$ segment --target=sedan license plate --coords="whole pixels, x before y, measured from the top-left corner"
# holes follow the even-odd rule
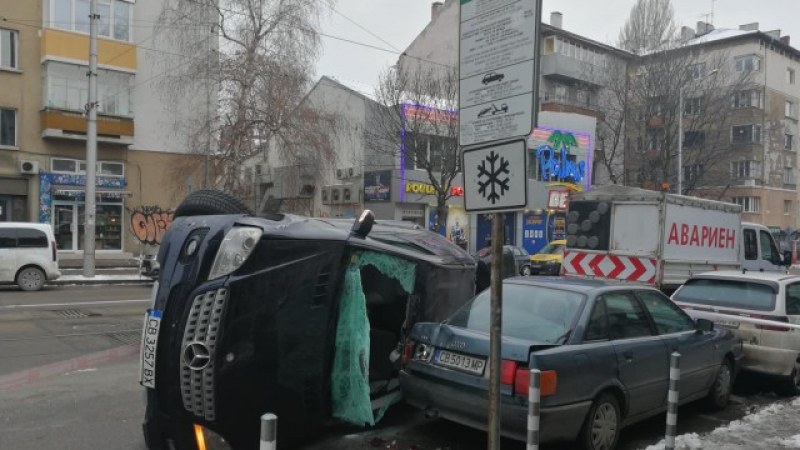
[[[450,368],[466,371],[478,375],[482,375],[485,367],[485,359],[464,355],[443,350],[440,350],[436,355],[435,362],[440,365]]]
[[[141,360],[140,365],[140,384],[145,387],[155,389],[155,376],[156,370],[155,366],[156,360],[156,352],[159,332],[162,315],[163,312],[149,308],[145,315],[140,355]]]

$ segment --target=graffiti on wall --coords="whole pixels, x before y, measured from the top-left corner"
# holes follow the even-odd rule
[[[173,220],[174,212],[170,210],[164,210],[158,206],[141,206],[130,211],[131,229],[134,237],[143,244],[156,245],[160,244],[166,232]]]

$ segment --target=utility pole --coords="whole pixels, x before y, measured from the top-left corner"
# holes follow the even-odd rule
[[[96,176],[97,154],[97,109],[98,105],[97,96],[97,41],[99,16],[97,12],[97,0],[91,0],[90,7],[90,40],[89,69],[88,75],[89,85],[87,111],[88,115],[87,132],[86,167],[85,202],[84,241],[83,276],[88,277],[95,277],[95,243],[96,209]]]

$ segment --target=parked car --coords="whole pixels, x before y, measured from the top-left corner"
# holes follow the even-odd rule
[[[255,218],[245,205],[219,191],[193,191],[175,211],[175,218],[162,241],[159,257],[161,272],[145,322],[140,381],[146,389],[145,440],[149,449],[197,450],[197,436],[208,439],[224,438],[232,449],[251,448],[259,442],[259,417],[269,410],[280,417],[281,446],[298,449],[297,441],[314,436],[324,424],[337,419],[361,425],[375,423],[388,406],[400,399],[398,379],[402,342],[416,321],[444,320],[474,295],[475,263],[469,254],[441,236],[404,222],[376,221],[368,210],[354,220],[313,218],[279,214]]]
[[[140,265],[139,270],[141,275],[149,277],[153,279],[158,279],[160,269],[160,265],[157,257],[160,249],[159,244],[151,248],[147,251],[143,252],[140,258]]]
[[[56,243],[50,224],[15,222],[0,222],[0,284],[17,284],[22,290],[29,291],[40,290],[47,281],[54,280],[60,277],[61,273],[58,265],[58,257]]]
[[[670,354],[675,350],[681,353],[680,403],[703,399],[716,408],[726,407],[742,350],[740,341],[726,328],[715,329],[712,322],[705,320],[694,321],[663,294],[654,288],[593,280],[518,277],[504,280],[501,353],[502,435],[525,441],[526,434],[529,368],[542,370],[540,440],[544,442],[577,440],[585,449],[614,449],[623,427],[664,411],[666,407]],[[485,290],[443,323],[418,323],[412,330],[405,350],[406,360],[400,379],[406,402],[435,415],[475,428],[486,429],[487,411],[490,292]]]
[[[559,275],[561,270],[561,266],[566,245],[566,240],[554,240],[549,243],[537,253],[530,256],[530,272],[534,275],[540,274],[555,275]]]
[[[717,324],[732,329],[744,342],[744,355],[742,369],[778,377],[777,391],[789,395],[800,395],[800,329],[793,329],[786,324],[800,326],[800,276],[768,272],[756,272],[720,271],[701,274],[691,278],[673,294],[672,300],[690,313],[713,319]]]
[[[531,275],[531,265],[530,256],[525,249],[511,245],[503,245],[503,278],[512,277],[519,275]],[[487,246],[479,250],[474,258],[481,260],[489,267],[491,267],[491,246]]]

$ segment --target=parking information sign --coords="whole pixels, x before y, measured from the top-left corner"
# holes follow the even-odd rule
[[[464,185],[465,211],[490,211],[495,212],[520,209],[525,207],[527,202],[526,149],[526,141],[522,139],[502,144],[464,150],[464,171],[465,181]]]
[[[515,137],[527,136],[533,130],[534,86],[534,56],[537,43],[535,8],[537,0],[461,0],[460,49],[460,144],[464,146],[485,143]]]

